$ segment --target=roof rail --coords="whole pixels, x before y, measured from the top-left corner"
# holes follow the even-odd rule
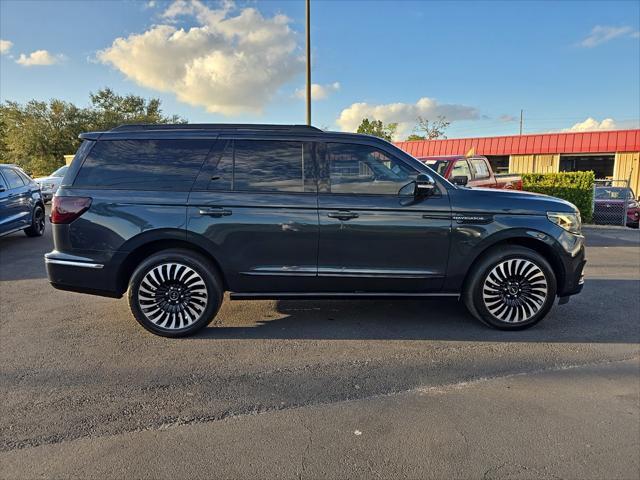
[[[149,130],[232,130],[240,131],[241,130],[254,131],[258,130],[267,131],[282,131],[313,132],[322,132],[322,130],[316,127],[304,125],[287,125],[265,124],[221,124],[135,124],[121,125],[110,130],[112,132],[142,131]]]

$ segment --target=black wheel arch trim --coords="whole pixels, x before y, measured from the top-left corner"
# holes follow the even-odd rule
[[[443,290],[452,291],[463,291],[475,266],[487,251],[500,245],[517,245],[532,249],[542,255],[552,266],[560,291],[567,273],[563,260],[559,252],[565,250],[553,236],[540,230],[518,227],[498,231],[487,237],[470,249],[464,257],[455,265],[451,264],[454,254],[450,255],[450,262],[446,281]]]
[[[190,249],[209,259],[217,270],[226,291],[227,287],[225,272],[216,254],[218,250],[214,244],[202,236],[188,232],[183,229],[171,228],[163,228],[144,232],[128,240],[119,251],[115,253],[112,261],[119,266],[117,274],[117,282],[119,293],[124,293],[127,289],[129,280],[137,265],[150,256],[162,250],[176,248]]]

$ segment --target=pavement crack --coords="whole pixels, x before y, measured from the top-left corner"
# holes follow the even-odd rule
[[[311,450],[313,443],[313,433],[310,427],[301,419],[301,423],[304,429],[307,431],[308,435],[307,444],[301,458],[301,468],[298,474],[298,479],[302,480],[305,474],[307,469],[306,460]]]

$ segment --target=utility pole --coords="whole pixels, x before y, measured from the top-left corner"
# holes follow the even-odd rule
[[[522,135],[523,131],[523,111],[521,108],[520,115],[520,122],[519,135]]]
[[[310,0],[306,0],[306,121],[307,125],[311,126],[311,55],[310,32]]]

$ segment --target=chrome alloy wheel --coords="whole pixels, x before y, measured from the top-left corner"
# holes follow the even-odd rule
[[[548,291],[548,280],[540,267],[529,260],[516,258],[501,262],[492,269],[485,279],[482,292],[484,303],[487,309],[493,316],[501,321],[511,323],[521,323],[530,319],[541,310],[547,299]]]
[[[166,263],[154,267],[143,277],[138,290],[138,301],[141,311],[148,320],[161,328],[174,330],[187,327],[198,321],[207,306],[208,290],[204,279],[193,269],[187,265],[176,263]]]

